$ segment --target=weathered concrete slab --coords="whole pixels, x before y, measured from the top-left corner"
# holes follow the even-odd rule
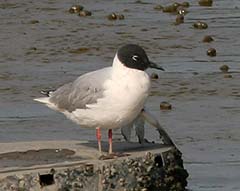
[[[15,190],[23,189],[28,190],[82,190],[86,191],[89,190],[93,191],[102,190],[114,190],[147,189],[155,186],[158,190],[167,186],[167,182],[172,181],[168,186],[178,186],[180,190],[186,186],[187,173],[183,168],[181,156],[174,148],[165,146],[160,144],[150,143],[143,146],[137,143],[118,142],[114,142],[114,151],[121,153],[128,154],[128,156],[105,160],[99,160],[99,155],[96,142],[60,141],[47,141],[45,142],[33,142],[11,143],[1,143],[0,152],[0,190],[6,190],[10,189]],[[107,143],[103,141],[103,150],[107,151],[108,147]],[[180,172],[175,173],[175,166]],[[174,176],[179,176],[175,181]],[[167,172],[168,167],[170,167],[170,171]],[[157,185],[155,181],[160,181]],[[166,179],[168,176],[173,178]]]

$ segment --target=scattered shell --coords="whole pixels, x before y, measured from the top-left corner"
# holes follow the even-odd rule
[[[213,57],[217,56],[216,55],[216,49],[214,48],[209,48],[207,51],[207,55]]]
[[[213,0],[199,0],[198,2],[200,6],[212,6],[213,2]]]
[[[206,35],[206,37],[205,35],[202,41],[203,42],[209,43],[210,42],[214,41],[214,40],[210,35]]]
[[[76,5],[72,6],[69,10],[69,13],[78,13],[83,10],[84,7],[80,5]]]
[[[157,73],[152,73],[150,77],[152,79],[158,79],[159,77]]]
[[[148,165],[147,170],[148,173],[152,171],[153,167],[151,166],[149,166]]]
[[[224,73],[228,72],[229,68],[229,66],[227,65],[223,65],[219,68],[222,72],[226,72]]]
[[[89,11],[85,10],[81,10],[79,13],[79,16],[83,16],[83,17],[87,16],[91,16],[93,14]]]
[[[120,186],[122,186],[122,188],[125,184],[125,179],[124,178],[120,178],[119,181]]]
[[[193,26],[194,28],[199,29],[207,29],[208,27],[207,23],[199,21],[198,21],[194,23]]]
[[[23,180],[20,180],[18,184],[18,185],[20,188],[24,188],[26,184],[27,183]]]
[[[165,101],[164,101],[160,103],[160,109],[163,110],[171,110],[172,109],[172,105],[169,103]]]

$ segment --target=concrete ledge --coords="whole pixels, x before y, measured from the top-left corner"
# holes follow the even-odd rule
[[[106,160],[98,160],[97,142],[58,141],[49,141],[47,142],[33,142],[15,143],[7,143],[1,144],[0,155],[0,190],[24,190],[45,191],[49,190],[54,191],[60,190],[65,191],[69,190],[94,191],[127,191],[133,190],[150,191],[161,190],[178,191],[185,190],[188,174],[183,166],[183,162],[181,158],[181,154],[175,147],[167,147],[160,144],[147,144],[143,146],[137,143],[114,142],[114,151],[129,154],[129,156]],[[106,152],[108,144],[107,143],[103,143],[103,147]]]

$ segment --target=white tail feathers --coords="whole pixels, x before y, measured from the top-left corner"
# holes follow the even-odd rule
[[[56,111],[59,111],[60,110],[55,104],[50,101],[49,97],[40,97],[42,98],[37,98],[33,100],[36,101],[46,104],[49,108],[50,108]]]
[[[42,98],[37,98],[33,100],[36,101],[46,104],[51,104],[50,100],[49,102],[49,97],[40,97]]]

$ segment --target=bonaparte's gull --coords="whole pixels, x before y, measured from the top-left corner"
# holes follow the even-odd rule
[[[150,84],[150,79],[145,70],[149,67],[163,70],[161,67],[149,60],[143,48],[134,44],[128,44],[120,47],[114,58],[112,67],[108,67],[95,71],[87,73],[79,77],[74,81],[64,85],[54,91],[47,92],[47,97],[34,99],[45,104],[49,107],[66,115],[66,117],[74,121],[82,127],[91,128],[96,128],[96,135],[98,142],[99,151],[101,152],[101,134],[100,129],[104,128],[108,129],[109,147],[109,154],[112,154],[112,129],[126,126],[132,123],[143,111],[145,101],[149,94]]]

